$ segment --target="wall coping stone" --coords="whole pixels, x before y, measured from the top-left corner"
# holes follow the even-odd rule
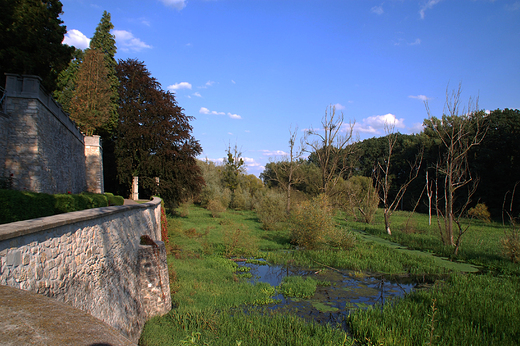
[[[73,134],[81,143],[84,143],[84,136],[79,129],[76,124],[62,108],[60,104],[54,100],[41,84],[42,79],[38,76],[32,75],[22,75],[10,73],[4,73],[6,77],[6,97],[15,98],[37,99],[47,110]]]
[[[65,225],[81,222],[107,216],[139,208],[145,209],[161,203],[161,198],[155,197],[151,201],[146,203],[96,208],[44,217],[28,220],[14,222],[6,224],[0,225],[0,241],[6,240],[25,235],[31,234]]]

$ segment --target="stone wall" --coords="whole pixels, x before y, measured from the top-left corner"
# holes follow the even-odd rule
[[[160,199],[156,198],[150,203],[100,208],[0,225],[0,284],[40,293],[71,305],[89,313],[117,329],[130,340],[137,342],[145,322],[150,317],[168,312],[171,307],[171,301],[165,247],[161,240],[160,224],[161,208]],[[140,237],[146,235],[156,242],[151,245],[140,245]]]
[[[101,141],[99,136],[96,135],[92,136],[88,136],[84,138],[85,143],[85,147],[86,173],[86,177],[87,191],[94,193],[104,193],[103,163],[102,150]]]
[[[36,76],[6,74],[6,96],[2,103],[2,113],[0,117],[0,141],[2,145],[3,152],[0,156],[0,177],[5,178],[12,174],[13,189],[50,193],[79,193],[87,190],[87,179],[86,165],[91,161],[86,161],[84,137],[75,124],[46,91],[41,85],[41,79]]]

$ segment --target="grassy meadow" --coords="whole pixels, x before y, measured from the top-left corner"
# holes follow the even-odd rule
[[[432,345],[516,345],[520,339],[520,295],[519,264],[512,263],[502,252],[501,240],[508,229],[500,224],[473,221],[456,258],[440,242],[435,218],[430,227],[427,215],[396,212],[392,218],[392,237],[385,234],[381,210],[371,225],[344,219],[343,215],[337,214],[335,219],[338,232],[353,232],[355,239],[351,247],[345,250],[328,246],[307,250],[296,249],[291,243],[290,231],[283,225],[276,230],[264,231],[254,211],[226,211],[215,217],[206,209],[193,205],[185,205],[177,210],[177,216],[168,216],[170,285],[174,307],[167,315],[147,321],[139,345]],[[284,264],[315,269],[347,269],[409,278],[417,282],[428,282],[431,288],[418,290],[389,304],[353,311],[345,318],[348,332],[339,327],[310,322],[290,313],[262,310],[261,306],[272,302],[276,293],[289,294],[296,297],[309,297],[320,283],[295,277],[284,281],[278,288],[262,282],[252,284],[246,279],[251,276],[233,260],[262,258],[273,264]]]

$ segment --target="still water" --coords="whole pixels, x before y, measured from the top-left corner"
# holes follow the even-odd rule
[[[239,265],[249,267],[252,275],[251,282],[266,282],[275,287],[279,285],[285,276],[298,276],[311,277],[316,280],[330,282],[330,286],[318,286],[313,297],[309,299],[287,298],[280,294],[273,297],[281,302],[266,306],[271,309],[287,309],[306,319],[312,319],[320,323],[330,323],[336,325],[343,325],[344,318],[352,309],[365,308],[378,303],[385,304],[391,299],[403,296],[414,288],[416,284],[387,280],[383,275],[373,276],[364,273],[345,270],[324,269],[318,270],[308,270],[287,266],[262,265],[247,263],[240,263]]]

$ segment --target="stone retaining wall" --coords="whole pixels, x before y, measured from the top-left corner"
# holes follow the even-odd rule
[[[0,162],[0,178],[4,179],[12,175],[13,189],[50,193],[79,193],[85,191],[99,191],[103,194],[102,165],[99,138],[97,138],[97,148],[92,147],[93,157],[90,151],[91,147],[86,148],[84,136],[70,118],[45,90],[41,84],[41,79],[36,76],[10,74],[6,73],[5,97],[2,103],[0,118],[0,143],[1,147]],[[99,185],[86,185],[94,183]]]
[[[151,202],[143,204],[107,207],[0,225],[0,284],[43,294],[69,304],[89,313],[115,328],[132,341],[137,342],[145,322],[150,317],[168,312],[171,307],[168,272],[164,245],[161,241],[160,223],[161,209],[160,199],[155,198]],[[155,241],[155,245],[140,245],[140,238],[145,234]]]

